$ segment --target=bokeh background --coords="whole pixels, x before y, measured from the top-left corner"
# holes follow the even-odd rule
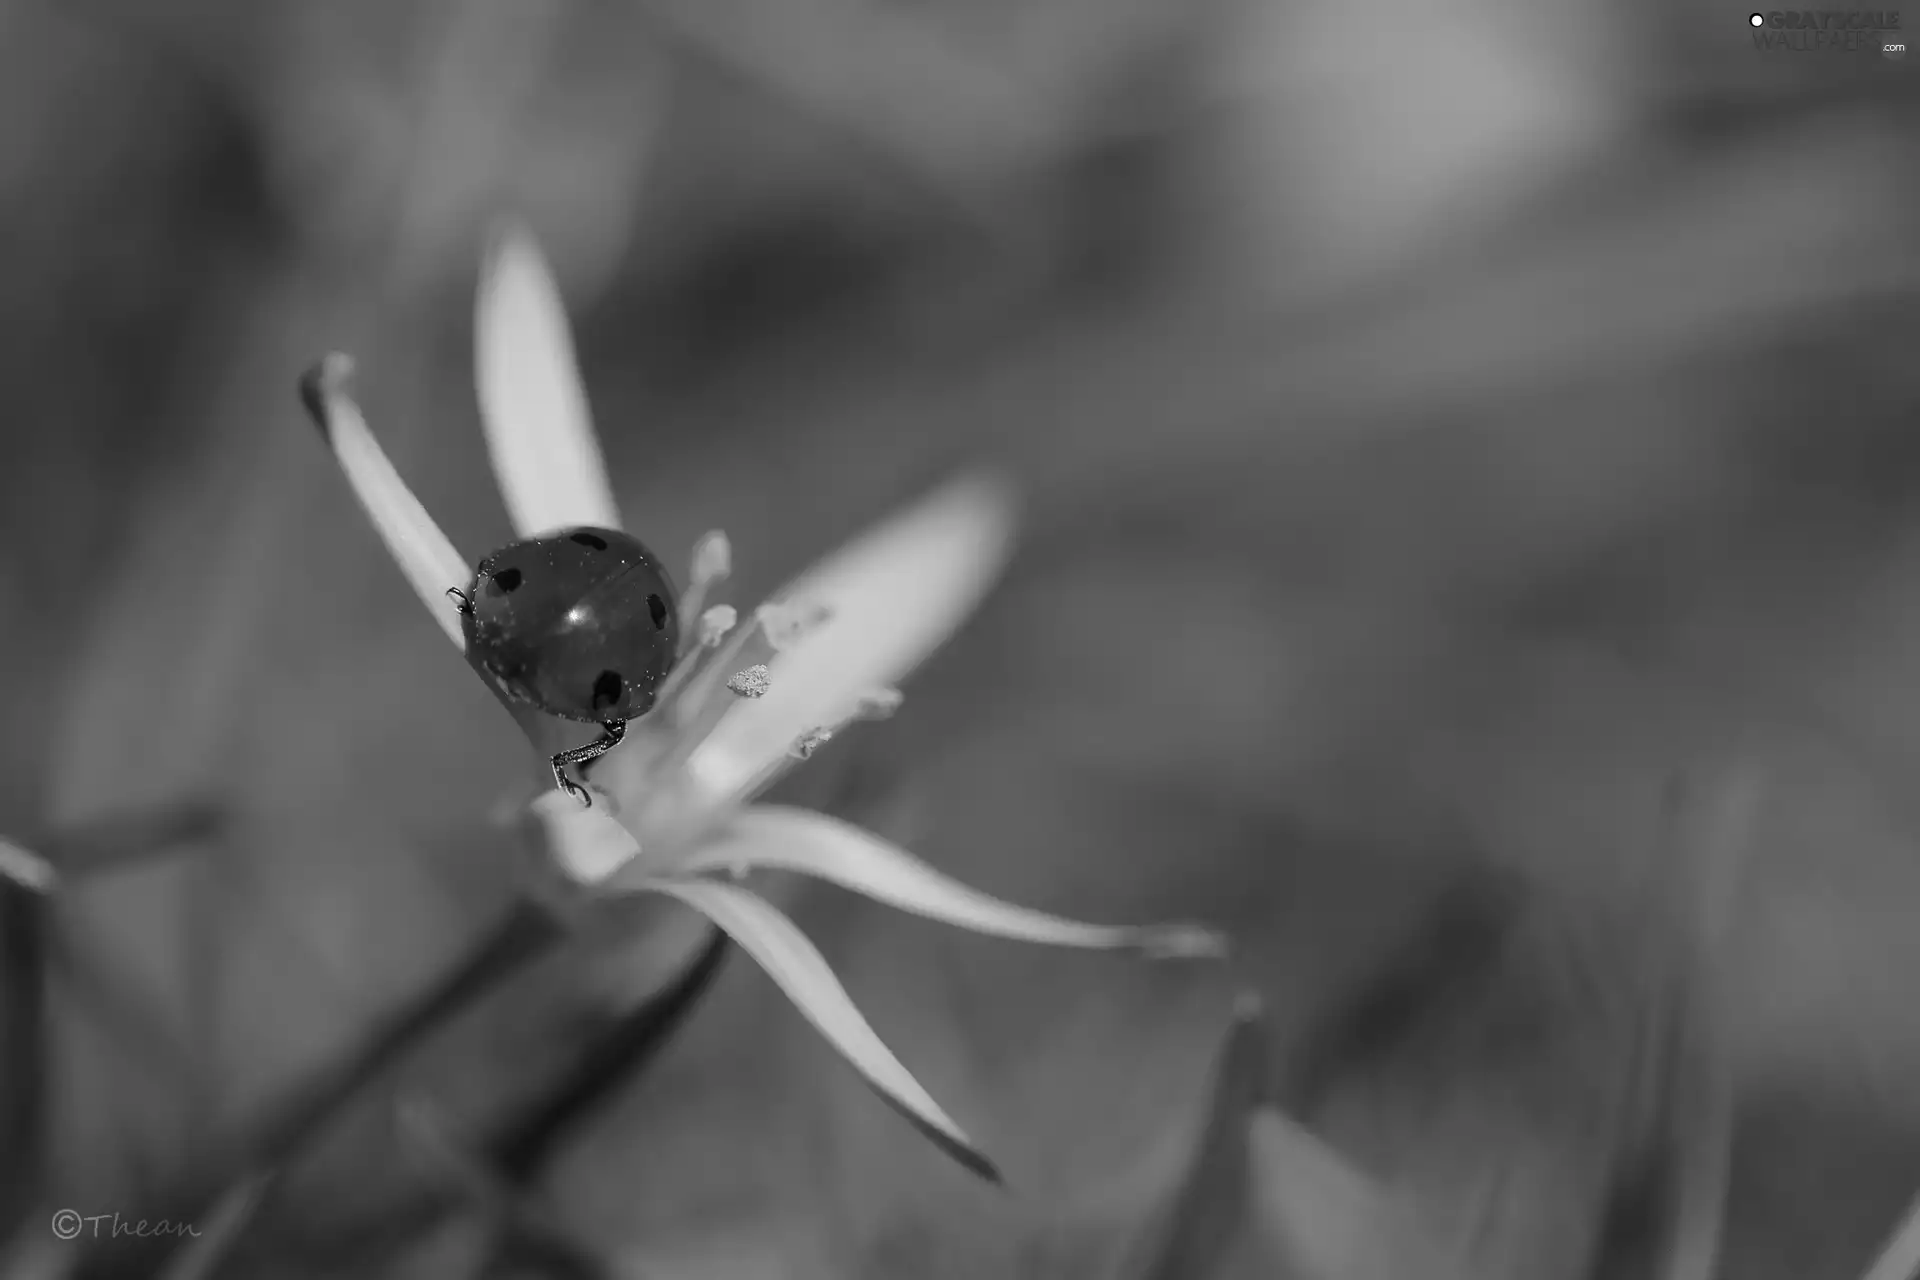
[[[662,1061],[611,1095],[541,1171],[540,1191],[572,1241],[616,1274],[673,1277],[1135,1277],[1177,1187],[1236,985],[1264,997],[1277,1097],[1360,1165],[1461,1233],[1495,1279],[1657,1274],[1615,1249],[1637,1206],[1671,1202],[1665,1150],[1731,1151],[1721,1269],[1731,1277],[1857,1277],[1920,1183],[1920,856],[1910,799],[1920,773],[1919,66],[1862,56],[1760,54],[1725,4],[1089,0],[483,0],[337,4],[8,0],[0,4],[0,608],[8,697],[0,748],[0,830],[51,857],[103,821],[192,799],[219,810],[218,834],[6,910],[6,1205],[17,1274],[152,1275],[154,1241],[50,1247],[51,1208],[151,1217],[236,1165],[263,1115],[449,964],[525,887],[523,856],[495,808],[538,762],[423,617],[297,409],[293,380],[323,350],[357,353],[360,399],[397,464],[464,551],[508,538],[477,431],[469,326],[480,244],[503,214],[532,225],[560,273],[621,502],[638,534],[677,562],[705,528],[730,531],[744,601],[960,465],[994,464],[1023,485],[1028,536],[992,604],[911,686],[905,712],[824,751],[803,797],[876,826],[982,888],[1087,918],[1206,916],[1242,939],[1233,974],[990,943],[807,887],[789,899],[883,1034],[1021,1188],[1015,1197],[976,1188],[862,1089],[748,963],[734,963]],[[591,939],[501,988],[345,1113],[291,1168],[226,1265],[237,1275],[478,1275],[496,1235],[473,1206],[378,1234],[430,1178],[392,1104],[425,1098],[456,1132],[535,1092],[636,996],[628,936]],[[1205,1277],[1322,1274],[1247,1243],[1230,1222]],[[1416,992],[1383,1015],[1380,982]]]

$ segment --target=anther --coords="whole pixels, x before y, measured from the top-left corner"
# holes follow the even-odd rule
[[[698,643],[700,648],[715,648],[737,624],[738,618],[737,611],[730,605],[716,605],[699,614],[698,627]]]
[[[807,760],[823,745],[830,741],[834,735],[833,730],[821,728],[809,731],[796,740],[789,749],[789,756],[799,760]]]
[[[734,674],[727,683],[727,689],[738,696],[751,699],[763,696],[770,687],[770,670],[765,664],[756,664]]]
[[[694,645],[708,643],[704,626],[707,613],[711,612],[706,606],[713,587],[729,576],[731,567],[730,543],[723,532],[716,530],[705,534],[696,545],[692,554],[688,588],[681,603],[682,616],[699,616],[703,624],[696,635],[684,635],[682,641],[682,656]]]
[[[690,584],[706,585],[725,579],[731,573],[731,551],[729,539],[723,531],[715,530],[704,535],[696,545],[693,553],[690,575]]]

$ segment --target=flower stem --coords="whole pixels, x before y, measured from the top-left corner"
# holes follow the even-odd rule
[[[0,1036],[4,1037],[0,1060],[0,1094],[5,1100],[0,1115],[0,1148],[10,1153],[7,1176],[0,1180],[0,1238],[10,1239],[35,1206],[44,1165],[45,1025],[44,901],[39,894],[7,880],[0,880],[0,971],[6,985],[0,992]]]
[[[35,1209],[45,1171],[46,1055],[46,986],[49,963],[49,906],[44,893],[0,876],[0,1010],[0,1149],[10,1153],[9,1174],[0,1180],[0,1238],[11,1238],[23,1215]],[[37,843],[60,882],[71,882],[174,855],[221,834],[226,824],[226,810],[209,800],[191,799],[50,831]]]
[[[612,1094],[638,1077],[657,1058],[715,980],[732,948],[726,935],[714,929],[703,948],[674,980],[592,1040],[559,1081],[501,1119],[477,1145],[474,1158],[509,1186],[527,1189]],[[376,1258],[429,1231],[462,1205],[461,1197],[444,1186],[411,1198],[354,1231],[351,1243],[330,1249],[315,1242],[314,1256],[324,1256],[329,1264],[355,1271],[372,1268]],[[448,993],[460,990],[525,943],[524,926],[508,919],[435,989],[450,1013],[460,1006],[448,1002]],[[517,1230],[509,1232],[509,1245],[534,1243]],[[540,927],[555,927],[553,917],[538,913]],[[424,1010],[435,998],[430,992],[414,1006]],[[563,1242],[548,1240],[549,1253]],[[282,1138],[294,1131],[283,1126]]]
[[[294,1100],[276,1123],[268,1127],[259,1146],[263,1163],[278,1164],[306,1147],[336,1112],[344,1108],[430,1034],[550,950],[567,934],[563,925],[544,907],[523,899],[458,964],[420,996],[386,1020],[343,1063],[314,1083],[302,1098]]]
[[[203,1218],[236,1187],[261,1183],[268,1188],[255,1202],[256,1209],[271,1196],[271,1182],[322,1137],[335,1118],[382,1081],[390,1070],[438,1029],[548,952],[567,936],[567,927],[543,905],[523,899],[466,952],[466,957],[414,999],[375,1026],[357,1048],[298,1091],[261,1127],[241,1167],[213,1187],[200,1187],[185,1198],[190,1207],[173,1218],[184,1222]]]
[[[713,928],[703,949],[672,984],[651,997],[592,1042],[556,1086],[521,1113],[499,1124],[484,1148],[504,1176],[521,1186],[534,1181],[553,1155],[614,1091],[640,1075],[658,1056],[715,980],[731,950],[727,934]]]

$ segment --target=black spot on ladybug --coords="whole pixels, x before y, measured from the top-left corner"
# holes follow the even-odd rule
[[[617,705],[621,700],[625,690],[625,682],[619,673],[611,670],[603,670],[595,680],[592,687],[592,706],[597,711],[602,711]]]
[[[579,545],[598,551],[605,551],[609,544],[602,538],[594,534],[586,532],[576,532],[570,536],[570,540]]]
[[[490,588],[496,593],[509,593],[517,589],[522,583],[522,572],[516,568],[508,568],[490,576],[489,581]]]
[[[653,622],[657,630],[665,628],[668,612],[667,607],[661,596],[657,594],[650,594],[647,599],[648,609]]]

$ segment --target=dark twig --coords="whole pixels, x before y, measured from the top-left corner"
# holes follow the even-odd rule
[[[11,1238],[37,1203],[44,1160],[45,1071],[45,900],[41,895],[10,880],[0,879],[0,1010],[0,1149],[8,1153],[4,1175],[0,1175],[0,1238]]]
[[[402,1117],[417,1147],[429,1156],[440,1179],[470,1205],[478,1208],[490,1222],[493,1236],[491,1270],[519,1274],[528,1269],[564,1280],[603,1280],[608,1270],[588,1250],[572,1242],[542,1197],[505,1179],[494,1163],[457,1140],[427,1108],[417,1105],[406,1107]]]
[[[231,1201],[235,1187],[266,1184],[264,1191],[250,1202],[256,1211],[271,1195],[271,1182],[298,1159],[324,1134],[333,1120],[384,1080],[388,1072],[433,1033],[536,960],[552,951],[567,935],[566,926],[544,906],[523,900],[467,952],[467,957],[415,999],[375,1027],[359,1047],[288,1100],[276,1115],[263,1124],[241,1167],[214,1187],[197,1188],[182,1198],[186,1205],[171,1218],[191,1222],[210,1213],[210,1206]],[[103,1258],[100,1267],[80,1272],[80,1280],[113,1274]],[[244,1233],[235,1229],[228,1240],[229,1246],[238,1242]]]
[[[502,1253],[526,1262],[530,1249],[546,1268],[577,1276],[589,1274],[585,1252],[569,1244],[524,1193],[551,1160],[612,1095],[647,1069],[713,983],[731,947],[716,929],[695,959],[671,984],[597,1037],[555,1086],[493,1126],[465,1167],[483,1171],[488,1184],[513,1198],[489,1209],[502,1228]],[[545,909],[527,902],[470,950],[466,960],[369,1038],[366,1046],[287,1105],[264,1129],[249,1163],[228,1185],[269,1187],[249,1202],[256,1208],[269,1197],[272,1177],[296,1160],[325,1130],[332,1118],[366,1093],[412,1046],[562,939],[565,926]],[[473,1197],[471,1180],[415,1198],[361,1231],[330,1261],[355,1268],[429,1229]],[[214,1196],[203,1192],[192,1203],[209,1204]],[[241,1238],[236,1230],[227,1241],[229,1248]]]
[[[591,1040],[565,1074],[552,1086],[493,1124],[465,1163],[469,1177],[414,1198],[357,1229],[344,1249],[323,1249],[330,1264],[355,1272],[434,1226],[463,1203],[472,1203],[475,1176],[501,1194],[510,1189],[520,1206],[504,1220],[506,1252],[515,1250],[515,1223],[528,1217],[536,1243],[551,1234],[529,1191],[562,1150],[615,1094],[645,1074],[715,981],[732,949],[729,938],[715,929],[693,961],[668,985]]]
[[[532,1187],[553,1157],[620,1090],[642,1075],[660,1054],[722,969],[731,947],[726,933],[710,928],[707,943],[673,982],[591,1041],[563,1078],[528,1106],[501,1122],[479,1152],[459,1162],[469,1197],[485,1203],[496,1222],[495,1267],[535,1265],[548,1274],[592,1280],[605,1269],[584,1250],[571,1242]]]
[[[196,799],[118,815],[49,832],[30,848],[14,846],[24,861],[51,873],[44,882],[32,884],[0,875],[0,1029],[0,1143],[9,1158],[0,1181],[0,1235],[10,1235],[38,1203],[44,1171],[44,1117],[46,1113],[46,988],[53,940],[49,924],[47,895],[59,885],[172,856],[222,834],[226,824],[226,809],[212,801]]]
[[[611,1096],[643,1073],[653,1063],[717,977],[730,953],[730,939],[718,929],[710,929],[708,940],[693,962],[671,983],[592,1041],[564,1078],[523,1112],[499,1124],[485,1146],[491,1160],[510,1181],[523,1186],[537,1178],[554,1155]]]
[[[334,1115],[357,1098],[426,1037],[556,946],[566,935],[564,927],[544,906],[523,900],[468,952],[467,958],[433,986],[374,1031],[361,1048],[289,1105],[280,1118],[265,1129],[256,1164],[281,1165],[305,1148]]]

